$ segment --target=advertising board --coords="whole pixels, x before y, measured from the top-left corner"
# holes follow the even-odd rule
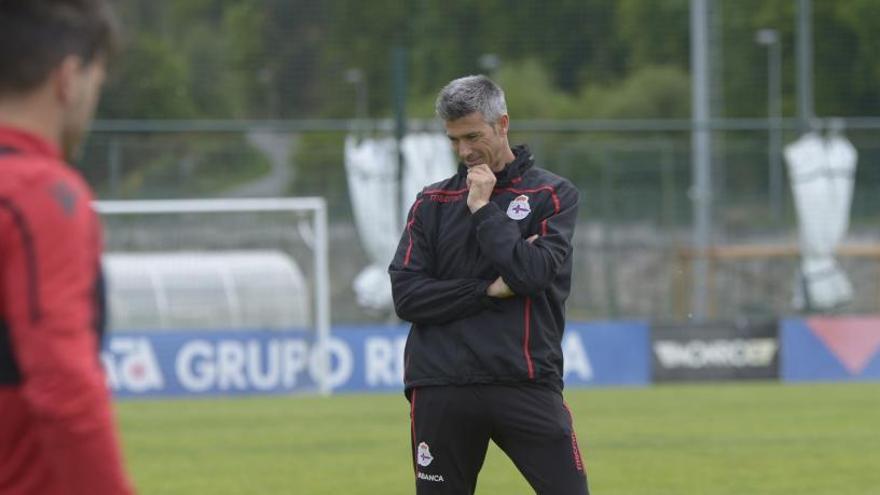
[[[231,331],[145,332],[120,332],[109,335],[102,356],[110,388],[117,397],[267,394],[290,394],[316,392],[323,371],[312,332],[299,331]],[[567,329],[563,345],[566,385],[572,387],[618,385],[643,385],[649,383],[650,374],[647,324],[638,322],[600,322],[596,323],[573,323]],[[407,332],[407,326],[336,326],[326,348],[331,360],[326,377],[329,388],[335,392],[402,392],[403,355]]]
[[[782,321],[781,332],[782,348],[781,371],[782,378],[786,381],[851,381],[880,380],[880,316],[853,316],[851,317],[813,317],[805,319],[787,319]]]
[[[743,322],[720,322],[701,324],[656,324],[652,329],[653,381],[695,381],[749,379],[770,379],[778,377],[779,349],[777,325],[775,321]]]

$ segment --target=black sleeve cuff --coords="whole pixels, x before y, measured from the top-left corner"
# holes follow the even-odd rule
[[[475,290],[479,298],[480,303],[482,307],[487,309],[496,310],[499,308],[498,301],[497,299],[487,295],[487,291],[488,287],[492,284],[492,281],[481,281],[477,286]]]
[[[503,215],[498,205],[490,201],[489,203],[482,207],[472,214],[474,220],[476,225],[478,226],[490,218],[495,217],[499,215]]]

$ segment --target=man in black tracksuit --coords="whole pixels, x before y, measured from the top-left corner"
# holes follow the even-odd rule
[[[413,205],[390,271],[396,310],[401,318],[413,323],[405,350],[405,388],[411,405],[413,462],[417,493],[472,494],[491,438],[512,460],[538,494],[588,494],[585,465],[578,448],[570,411],[562,398],[564,303],[570,291],[572,238],[578,206],[578,190],[567,180],[534,166],[534,158],[525,146],[510,147],[507,137],[509,123],[503,91],[485,76],[470,76],[449,82],[437,98],[437,111],[462,165],[455,176],[423,189]]]

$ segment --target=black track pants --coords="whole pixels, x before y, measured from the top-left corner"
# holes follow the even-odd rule
[[[588,495],[585,465],[578,448],[571,415],[560,393],[539,385],[525,384],[520,385],[481,385],[426,387],[411,390],[409,395],[411,404],[413,462],[417,495],[434,494],[470,495],[475,492],[477,478],[486,454],[489,440],[493,440],[510,458],[538,495]]]

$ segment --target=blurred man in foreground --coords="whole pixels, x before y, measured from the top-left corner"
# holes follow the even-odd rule
[[[92,195],[84,180],[64,162],[71,160],[91,121],[104,77],[106,60],[113,48],[116,28],[115,18],[104,0],[0,0],[0,495],[90,495],[129,494],[133,492],[124,470],[109,397],[98,355],[104,320],[104,293],[100,269],[101,227],[91,205]]]
[[[411,405],[413,466],[418,494],[472,494],[491,438],[511,459],[536,492],[543,495],[586,495],[586,473],[568,408],[562,398],[564,303],[571,287],[571,246],[578,206],[578,191],[568,180],[537,167],[528,147],[508,145],[509,120],[503,90],[483,75],[455,79],[442,89],[435,107],[461,164],[457,175],[424,189],[415,201],[390,270],[396,311],[401,318],[413,323],[405,349],[405,388]]]

